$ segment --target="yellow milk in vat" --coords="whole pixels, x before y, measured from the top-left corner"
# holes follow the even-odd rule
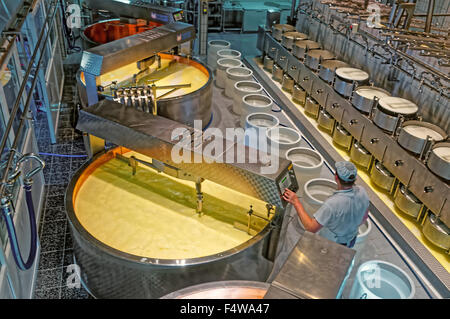
[[[168,259],[184,259],[208,256],[229,250],[251,239],[250,235],[233,227],[235,220],[247,225],[247,212],[252,204],[255,211],[265,215],[265,203],[208,181],[202,182],[202,190],[204,194],[203,216],[199,217],[196,212],[196,195],[194,182],[181,181],[139,165],[136,176],[131,174],[131,168],[124,162],[114,158],[98,167],[87,176],[79,188],[74,202],[75,214],[82,225],[93,237],[111,247],[130,254],[149,258]],[[251,224],[255,229],[262,230],[267,223],[257,218]],[[132,155],[147,161],[151,160],[139,154],[131,152],[124,155],[128,157]]]

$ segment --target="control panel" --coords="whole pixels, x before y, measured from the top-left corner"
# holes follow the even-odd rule
[[[280,195],[284,193],[285,189],[288,189],[294,192],[298,192],[299,188],[293,167],[292,163],[288,168],[286,172],[284,172],[278,180],[277,182],[280,194]]]

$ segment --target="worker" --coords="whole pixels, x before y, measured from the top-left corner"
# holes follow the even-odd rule
[[[338,186],[338,190],[331,196],[324,203],[314,215],[314,217],[310,217],[304,208],[296,194],[287,188],[282,197],[286,201],[293,205],[306,231],[316,233],[320,231],[320,235],[328,239],[351,248],[354,246],[358,232],[359,226],[365,222],[368,217],[369,209],[369,198],[364,188],[354,185],[357,175],[357,170],[354,164],[350,162],[337,162],[336,167],[335,180]]]

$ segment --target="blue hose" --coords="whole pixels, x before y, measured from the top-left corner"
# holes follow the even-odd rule
[[[35,260],[37,248],[37,231],[36,220],[31,190],[32,188],[31,184],[24,185],[27,206],[28,210],[30,225],[31,234],[30,245],[30,250],[28,258],[25,263],[22,257],[18,243],[16,231],[12,217],[10,205],[2,205],[2,210],[3,216],[5,220],[10,241],[11,249],[14,258],[16,263],[20,270],[26,270],[30,269],[33,264]]]

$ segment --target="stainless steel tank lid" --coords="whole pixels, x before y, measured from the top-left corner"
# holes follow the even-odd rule
[[[331,59],[322,62],[321,67],[324,69],[328,69],[334,71],[338,68],[347,67],[349,67],[350,66],[346,63],[342,61],[338,60]]]
[[[359,81],[357,82],[367,81],[369,78],[369,74],[366,72],[362,70],[354,68],[346,67],[342,68],[340,68],[336,69],[336,75],[345,80],[352,81]]]
[[[408,121],[402,124],[402,129],[409,134],[420,139],[426,140],[428,136],[433,140],[438,142],[444,140],[446,136],[445,132],[437,126],[433,124],[425,122],[415,121]]]
[[[286,32],[283,34],[283,38],[288,38],[300,41],[303,40],[307,40],[309,36],[303,33],[297,32]]]
[[[391,96],[390,93],[383,89],[375,87],[367,86],[357,87],[356,91],[359,95],[370,100],[373,100],[376,96],[379,100],[380,99],[384,97],[388,97]]]
[[[414,114],[418,112],[419,109],[417,105],[410,101],[402,98],[396,97],[383,97],[385,98],[381,98],[379,102],[379,106],[383,109],[394,114],[414,115]]]
[[[334,59],[335,57],[334,53],[331,52],[326,50],[312,50],[307,53],[308,56],[318,59],[329,60]]]
[[[307,48],[311,50],[320,49],[321,47],[322,46],[318,43],[314,41],[308,40],[303,40],[301,41],[296,41],[294,44],[295,46],[306,49]]]

